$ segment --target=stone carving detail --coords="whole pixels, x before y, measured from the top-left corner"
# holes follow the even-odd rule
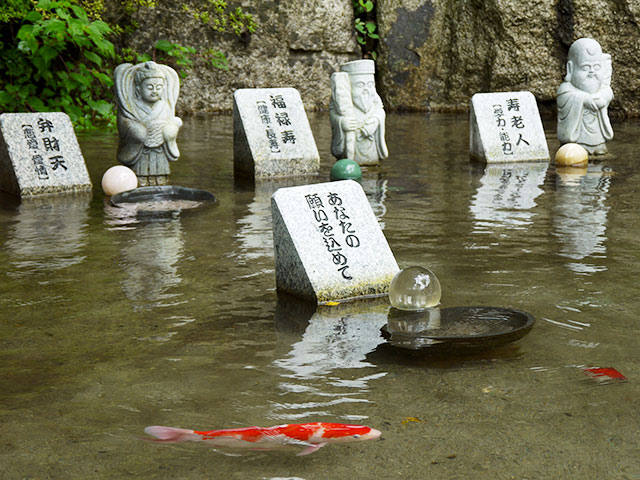
[[[613,93],[610,86],[612,73],[611,56],[603,53],[600,45],[597,41],[587,38],[583,38],[574,42],[569,49],[567,65],[567,73],[557,92],[558,120],[557,135],[561,143],[577,143],[585,147],[590,155],[602,155],[607,153],[607,148],[605,142],[613,138],[613,132],[607,110],[609,104],[613,98]]]
[[[337,159],[348,158],[354,160],[361,165],[373,165],[378,164],[380,159],[388,158],[388,152],[385,140],[385,114],[382,102],[376,91],[374,78],[375,66],[373,60],[366,59],[349,62],[341,65],[340,72],[333,73],[331,77],[331,88],[330,115],[332,130],[332,139],[331,152]]]
[[[118,109],[117,120],[119,136],[119,141],[117,157],[119,162],[131,168],[138,177],[140,186],[166,184],[170,172],[169,161],[176,161],[180,155],[176,140],[182,120],[175,116],[175,107],[179,92],[179,81],[177,73],[170,67],[150,61],[135,65],[126,63],[118,66],[114,72],[115,91]]]

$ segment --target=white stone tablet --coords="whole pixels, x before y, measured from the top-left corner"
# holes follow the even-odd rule
[[[478,93],[471,98],[470,141],[470,151],[472,158],[489,163],[499,163],[545,161],[550,160],[547,142],[535,98],[530,92],[522,91],[518,92]]]
[[[298,176],[318,173],[320,161],[319,154],[299,92],[293,88],[271,88],[269,89],[241,89],[234,92],[233,113],[234,135],[234,170],[237,175],[254,178],[260,177]]]
[[[69,117],[60,111],[41,113],[6,113],[0,115],[0,189],[19,196],[25,196],[83,191],[90,191],[92,186],[82,154]]]
[[[280,189],[272,196],[272,211],[277,289],[318,303],[354,297],[383,295],[387,293],[390,282],[399,269],[395,259],[361,186],[356,181],[342,181],[308,185]]]

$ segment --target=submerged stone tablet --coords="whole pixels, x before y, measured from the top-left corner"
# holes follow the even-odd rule
[[[471,98],[470,141],[470,152],[472,158],[489,163],[500,163],[542,161],[550,161],[547,142],[535,98],[530,92],[522,91],[518,92],[478,93]]]
[[[241,89],[234,92],[233,113],[234,137],[234,171],[236,175],[248,177],[273,177],[296,176],[314,174],[319,170],[320,160],[319,154],[299,92],[293,88],[270,88],[266,89]]]

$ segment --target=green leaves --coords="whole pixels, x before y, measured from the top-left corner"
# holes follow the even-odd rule
[[[160,40],[155,44],[154,48],[164,53],[173,59],[174,63],[179,67],[178,71],[181,78],[185,78],[187,74],[186,70],[192,66],[192,60],[191,56],[195,54],[196,50],[192,47],[187,47],[177,44],[172,43],[167,40]]]
[[[251,14],[244,11],[241,7],[237,7],[233,10],[229,11],[227,2],[223,0],[206,0],[206,2],[200,2],[206,5],[194,7],[186,4],[181,4],[181,10],[218,32],[232,32],[237,35],[250,34],[254,33],[257,29],[258,25]]]
[[[377,27],[375,13],[375,5],[374,0],[352,0],[355,14],[355,21],[354,26],[356,33],[356,40],[361,46],[363,57],[370,57],[375,60],[377,56],[375,49],[380,36],[377,32]]]
[[[65,111],[77,127],[90,128],[101,123],[114,123],[115,117],[111,103],[105,100],[105,94],[112,85],[111,77],[101,70],[111,66],[110,62],[115,56],[114,46],[107,37],[113,30],[104,22],[90,19],[85,10],[79,5],[66,0],[40,0],[34,8],[23,16],[22,24],[12,42],[0,44],[0,70],[6,84],[0,96],[0,111]]]
[[[101,67],[103,63],[102,57],[101,57],[97,54],[95,52],[89,51],[84,51],[83,54],[86,58],[97,65]]]
[[[373,11],[374,7],[374,2],[371,0],[354,0],[354,7],[356,15],[360,15],[363,13],[369,13]]]
[[[25,20],[33,23],[38,22],[42,19],[42,15],[39,12],[35,11],[31,11],[25,16]]]
[[[183,79],[196,62],[223,70],[229,70],[227,58],[221,51],[213,49],[199,50],[163,39],[156,42],[150,55],[123,48],[116,53],[111,37],[130,33],[137,26],[132,19],[125,25],[110,26],[101,20],[95,20],[94,12],[84,7],[92,3],[79,0],[0,0],[4,2],[0,12],[0,112],[41,111],[65,111],[77,128],[94,128],[105,124],[115,126],[115,116],[111,92],[114,63],[126,62],[139,63],[153,59],[173,66]],[[240,7],[229,7],[226,0],[203,0],[190,7],[184,4],[179,12],[162,7],[167,14],[189,15],[216,31],[240,35],[244,41],[258,28],[252,16]],[[117,0],[128,11],[136,11],[140,8],[160,8],[154,0]],[[363,8],[368,8],[371,0],[355,0],[363,3]],[[363,28],[369,31],[366,21]],[[12,28],[5,28],[9,22]]]
[[[223,52],[213,49],[208,49],[205,53],[211,65],[215,68],[223,70],[229,70],[228,61],[226,57]]]
[[[169,58],[165,59],[174,64],[181,78],[185,78],[189,69],[192,67],[194,61],[199,60],[204,60],[215,68],[223,70],[228,70],[228,62],[226,57],[223,52],[213,49],[209,49],[200,53],[194,47],[188,47],[173,43],[167,40],[158,40],[154,46],[155,50],[161,52]],[[155,59],[157,52],[154,52]]]

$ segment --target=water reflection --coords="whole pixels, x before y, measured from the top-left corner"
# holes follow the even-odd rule
[[[253,201],[247,205],[248,213],[237,221],[238,230],[236,236],[239,252],[235,252],[238,259],[248,262],[263,257],[273,257],[273,241],[271,223],[271,196],[280,188],[319,182],[318,178],[314,176],[306,177],[291,177],[271,179],[256,179],[254,187],[254,194]]]
[[[480,180],[480,184],[470,206],[470,210],[474,221],[473,233],[495,233],[495,228],[526,229],[532,224],[535,214],[532,210],[536,205],[536,200],[543,192],[542,188],[548,167],[548,163],[519,163],[517,164],[487,164]]]
[[[383,218],[386,214],[387,210],[385,203],[387,198],[388,188],[388,181],[385,179],[381,179],[378,172],[373,171],[371,172],[365,172],[360,182],[363,188],[371,206],[374,214],[382,230],[386,227]]]
[[[105,223],[112,226],[111,230],[121,230],[120,234],[121,266],[126,274],[121,286],[127,298],[136,303],[137,308],[148,308],[164,305],[163,301],[171,299],[171,303],[175,303],[176,293],[170,293],[170,289],[180,283],[181,279],[177,267],[183,256],[184,245],[183,232],[179,217],[179,211],[146,213],[126,208],[114,207],[105,202]]]
[[[284,395],[304,394],[304,402],[291,401],[272,404],[273,417],[289,421],[317,415],[337,415],[330,407],[342,404],[368,402],[361,394],[368,392],[369,381],[386,376],[385,372],[367,373],[357,373],[352,370],[375,368],[374,364],[367,361],[365,357],[384,341],[379,330],[386,323],[389,306],[386,299],[372,299],[365,302],[349,303],[331,307],[303,304],[287,297],[281,297],[276,308],[276,326],[281,334],[295,332],[296,341],[291,345],[289,353],[284,357],[274,361],[273,365],[281,369],[282,380],[278,386]],[[368,418],[358,412],[340,412],[339,417],[351,420]]]
[[[11,254],[10,264],[14,270],[6,273],[19,276],[61,269],[81,263],[86,257],[81,253],[86,243],[86,232],[90,194],[47,196],[23,198],[18,207],[15,222],[8,231],[5,247]]]
[[[554,235],[558,237],[561,245],[558,255],[574,260],[567,263],[567,267],[574,272],[588,274],[606,270],[606,266],[585,261],[585,259],[606,258],[606,236],[607,216],[609,207],[605,204],[611,184],[611,169],[601,164],[591,165],[583,169],[558,169],[556,173],[556,198],[553,217]]]

